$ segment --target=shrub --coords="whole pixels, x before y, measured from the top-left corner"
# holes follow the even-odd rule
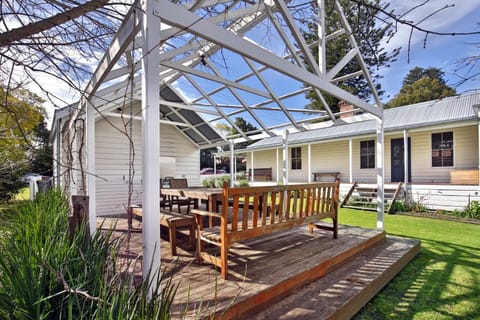
[[[243,180],[238,180],[237,183],[238,186],[241,187],[248,187],[249,185],[249,181],[245,179],[241,179]]]
[[[69,208],[68,202],[61,192],[53,190],[44,194],[39,194],[34,201],[27,201],[17,206],[8,213],[8,220],[0,232],[0,306],[0,319],[169,319],[168,310],[177,288],[170,282],[160,287],[161,277],[148,277],[153,279],[143,282],[137,287],[133,286],[133,274],[121,273],[116,258],[119,241],[112,236],[113,232],[96,232],[93,238],[89,239],[87,228],[82,223],[73,234],[69,234],[68,218]],[[146,297],[150,287],[153,292],[150,300]]]
[[[395,213],[400,212],[406,212],[408,211],[404,201],[398,201],[398,200],[393,203],[391,208],[391,212]]]
[[[466,207],[464,211],[464,216],[469,218],[476,219],[480,219],[480,205],[479,201],[471,201]]]

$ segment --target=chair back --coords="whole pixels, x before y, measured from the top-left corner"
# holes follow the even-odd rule
[[[170,182],[170,187],[173,189],[177,189],[188,188],[188,183],[186,178],[177,178],[175,179],[171,179]]]

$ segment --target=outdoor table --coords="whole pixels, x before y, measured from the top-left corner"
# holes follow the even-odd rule
[[[218,212],[218,208],[217,203],[221,198],[223,194],[223,188],[217,188],[195,187],[190,187],[182,190],[185,197],[196,199],[199,201],[202,200],[207,200],[207,211]]]

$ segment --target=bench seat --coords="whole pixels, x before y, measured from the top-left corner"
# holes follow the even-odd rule
[[[178,213],[164,210],[160,210],[160,225],[168,228],[169,234],[169,241],[171,249],[171,255],[173,256],[177,255],[176,248],[176,235],[177,229],[184,228],[189,228],[189,243],[191,248],[195,248],[195,217],[192,215]],[[138,220],[142,221],[142,210],[141,206],[132,206],[131,211],[132,217]]]
[[[201,262],[206,261],[220,267],[222,276],[225,280],[228,275],[228,256],[229,248],[236,242],[253,238],[303,225],[308,225],[308,231],[312,234],[314,227],[332,231],[333,237],[337,238],[337,217],[339,182],[330,183],[319,183],[279,186],[245,187],[230,188],[227,184],[224,184],[221,213],[198,210],[191,210],[196,217],[197,229],[197,251]],[[203,250],[203,242],[220,247],[220,257],[210,254]],[[218,222],[208,226],[203,225],[203,216],[208,216]],[[332,225],[316,224],[326,218],[332,219]]]

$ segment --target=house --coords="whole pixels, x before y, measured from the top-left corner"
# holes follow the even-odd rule
[[[131,203],[141,203],[142,195],[142,171],[141,114],[140,101],[135,101],[130,112],[130,105],[125,106],[120,103],[107,105],[99,107],[95,119],[96,216],[120,215],[127,212],[129,195],[131,192]],[[162,104],[160,111],[162,125],[160,131],[160,154],[159,165],[161,177],[178,177],[187,178],[190,185],[200,185],[200,148],[224,142],[223,138],[206,122],[192,110],[180,109]],[[71,110],[76,106],[70,106],[56,110],[53,121],[51,141],[54,148],[54,177],[56,185],[68,190],[71,195],[84,194],[86,186],[84,169],[86,137],[83,136],[84,114],[76,124],[75,134],[68,135],[67,126]],[[161,89],[161,97],[167,101],[180,102],[180,98],[172,88],[168,86]],[[128,189],[130,178],[133,182],[132,188]]]
[[[479,123],[480,92],[476,92],[385,110],[384,115],[384,183],[403,182],[405,190],[412,200],[421,202],[430,208],[447,210],[462,209],[472,200],[478,200],[480,190],[479,173]],[[288,182],[312,181],[315,173],[338,172],[343,185],[342,192],[345,194],[353,182],[368,183],[376,183],[377,176],[376,161],[376,121],[366,114],[354,114],[356,110],[346,109],[340,111],[343,116],[336,120],[335,126],[332,122],[316,123],[307,131],[288,134]],[[272,167],[274,181],[282,181],[282,146],[284,142],[280,136],[263,139],[247,147],[247,168],[259,168]]]

